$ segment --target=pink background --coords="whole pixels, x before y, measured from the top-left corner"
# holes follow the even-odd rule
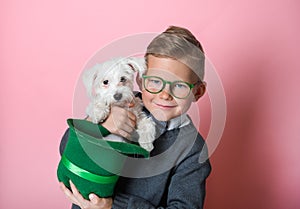
[[[199,1],[139,1],[70,1],[7,0],[0,2],[0,77],[1,109],[0,186],[0,208],[16,209],[21,208],[69,208],[69,203],[59,189],[56,177],[56,167],[59,160],[58,148],[60,139],[66,127],[65,119],[72,116],[72,99],[77,80],[85,63],[97,50],[116,39],[132,34],[147,32],[160,32],[172,24],[187,27],[201,40],[207,55],[215,66],[224,86],[227,102],[227,120],[222,140],[211,158],[213,170],[208,180],[207,189],[206,209],[228,208],[233,209],[296,209],[300,207],[300,169],[299,164],[300,150],[300,112],[299,81],[300,5],[298,0],[279,0],[225,1],[221,0]],[[206,133],[209,126],[209,120],[203,120],[201,129]],[[198,104],[207,109],[207,96]],[[209,119],[208,113],[203,113],[205,119]]]

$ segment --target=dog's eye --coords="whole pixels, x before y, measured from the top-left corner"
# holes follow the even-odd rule
[[[104,80],[103,83],[104,85],[108,85],[109,81],[108,80]]]
[[[126,82],[128,80],[124,77],[121,77],[120,82]]]

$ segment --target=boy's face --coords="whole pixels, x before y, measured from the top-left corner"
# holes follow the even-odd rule
[[[179,99],[171,95],[170,90],[170,85],[166,84],[165,88],[159,93],[155,94],[149,92],[144,89],[144,85],[142,90],[143,94],[142,98],[145,106],[157,120],[164,121],[169,121],[169,120],[179,116],[188,111],[190,107],[192,102],[196,101],[204,94],[205,90],[205,84],[197,84],[191,91],[188,97],[183,99]],[[162,57],[157,57],[150,55],[148,57],[148,65],[147,76],[156,76],[171,82],[180,80],[191,84],[195,84],[199,81],[197,76],[184,64],[174,59]]]

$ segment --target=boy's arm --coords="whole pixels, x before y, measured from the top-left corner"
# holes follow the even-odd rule
[[[69,137],[69,127],[65,132],[60,142],[59,151],[60,151],[60,155],[62,155],[64,151],[66,145]]]

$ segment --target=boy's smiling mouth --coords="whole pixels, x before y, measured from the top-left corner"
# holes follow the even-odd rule
[[[158,102],[153,102],[154,104],[155,105],[159,107],[160,108],[164,109],[168,109],[176,107],[177,105],[166,104],[156,103]]]

